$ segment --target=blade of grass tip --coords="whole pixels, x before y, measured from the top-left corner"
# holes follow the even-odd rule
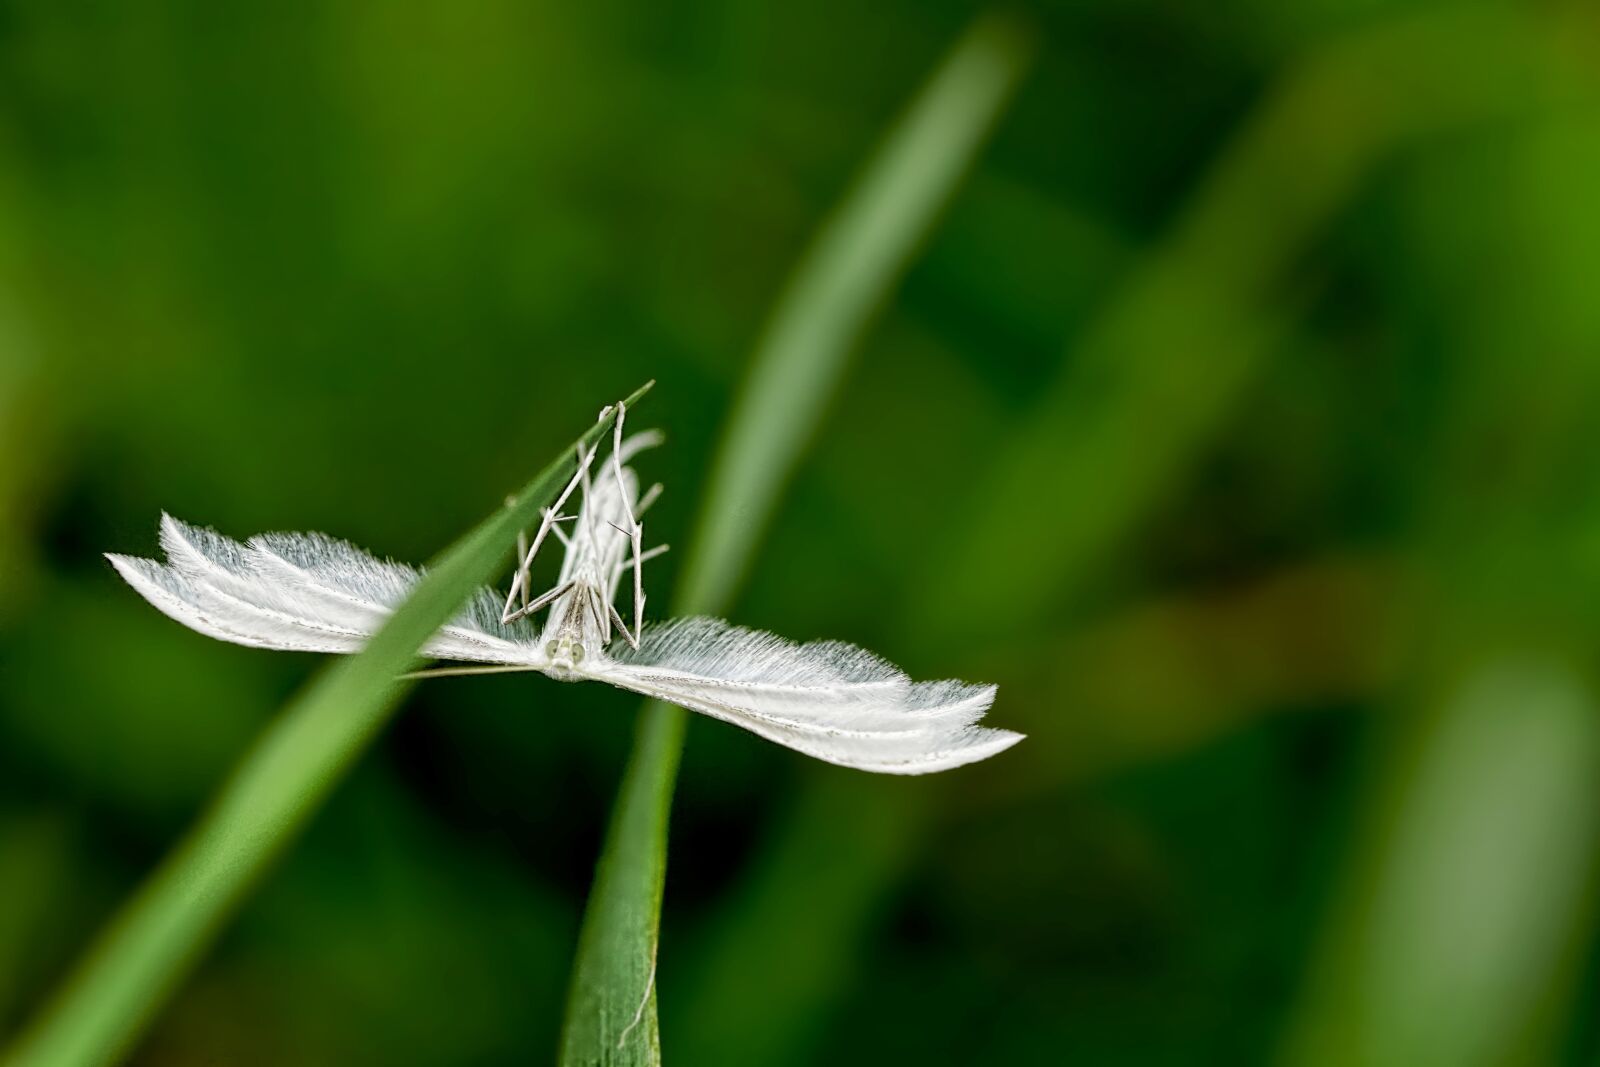
[[[755,544],[839,380],[854,342],[908,265],[1009,99],[1026,66],[1029,49],[1025,32],[1008,19],[990,16],[976,22],[955,46],[884,143],[797,266],[761,341],[721,442],[675,605],[681,613],[724,612],[751,560]],[[616,803],[580,933],[562,1039],[562,1064],[650,1064],[660,1062],[655,975],[668,811],[686,725],[682,709],[654,703],[645,709]]]
[[[1573,63],[1560,61],[1565,28],[1546,18],[1489,9],[1465,9],[1385,23],[1330,45],[1290,69],[1211,167],[1168,236],[1091,326],[1034,413],[1005,445],[978,495],[985,506],[955,510],[969,521],[953,530],[930,580],[917,582],[901,626],[915,641],[949,649],[993,639],[964,629],[971,620],[1003,618],[1022,628],[1084,584],[1184,471],[1240,401],[1281,333],[1271,303],[1292,266],[1383,159],[1408,143],[1444,128],[1528,108],[1568,94]],[[917,853],[912,847],[896,851],[903,862],[874,865],[879,882],[825,911],[805,909],[812,943],[804,965],[776,971],[757,955],[769,940],[764,932],[796,915],[795,883],[786,876],[808,853],[834,803],[802,797],[733,891],[741,904],[720,918],[684,1003],[681,1031],[698,1062],[781,1062],[837,1000],[838,988],[820,976],[845,972],[842,955],[855,951],[861,931]],[[724,1030],[725,993],[761,979],[775,983],[763,992],[764,1026]],[[933,810],[908,803],[900,833],[914,839],[930,832]],[[1040,510],[1032,505],[1041,489],[1086,506]],[[1400,83],[1426,88],[1396,102],[1384,87]],[[764,1052],[728,1043],[744,1034],[759,1034]],[[854,787],[832,776],[812,789],[840,792]],[[836,836],[859,833],[848,820],[830,827]],[[1269,205],[1275,205],[1272,225],[1260,222]]]
[[[363,651],[324,670],[279,715],[243,759],[203,817],[124,906],[58,992],[0,1061],[6,1067],[85,1067],[112,1063],[129,1049],[274,858],[281,853],[386,722],[410,683],[398,677],[417,663],[417,650],[509,556],[518,531],[530,524],[570,475],[577,446],[591,446],[611,424],[608,413],[534,478],[518,495],[437,558],[415,589]],[[625,402],[631,405],[649,389],[648,383]]]

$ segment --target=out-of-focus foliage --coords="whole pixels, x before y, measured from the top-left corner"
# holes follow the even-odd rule
[[[1021,6],[1038,45],[1032,76],[900,288],[886,300],[780,509],[734,617],[799,638],[843,636],[928,675],[999,681],[995,721],[1032,737],[992,763],[927,781],[877,780],[815,765],[716,723],[693,724],[677,793],[658,984],[668,1063],[1592,1063],[1598,1054],[1596,655],[1600,610],[1600,23],[1585,5],[1139,0]],[[910,93],[978,10],[973,5],[33,3],[0,16],[0,1036],[14,1029],[316,663],[213,643],[165,621],[114,580],[99,552],[149,553],[161,507],[233,533],[318,528],[405,560],[424,560],[525,478],[597,404],[656,377],[648,414],[671,439],[645,466],[668,486],[650,533],[682,545],[717,432],[783,278]],[[637,707],[626,695],[514,676],[429,682],[250,904],[135,1055],[142,1064],[522,1063],[551,1057],[583,898]],[[659,605],[678,570],[670,553],[654,572]]]

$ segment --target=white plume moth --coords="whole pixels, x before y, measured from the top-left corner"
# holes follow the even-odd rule
[[[799,644],[706,616],[643,625],[643,563],[666,549],[642,550],[642,517],[661,490],[659,484],[642,495],[630,459],[661,440],[655,431],[624,437],[620,404],[609,459],[596,470],[597,444],[578,453],[578,471],[544,517],[531,544],[519,545],[517,570],[506,598],[484,588],[421,649],[431,658],[489,665],[421,672],[428,675],[532,670],[562,681],[598,680],[722,720],[800,752],[842,766],[883,773],[918,774],[944,770],[992,756],[1022,739],[1020,734],[977,726],[995,696],[995,687],[955,681],[913,682],[893,664],[861,648],[834,640]],[[359,650],[409,592],[419,572],[320,534],[268,533],[241,543],[163,515],[159,535],[168,562],[108,555],[118,572],[159,610],[194,630],[231,643],[281,650],[351,653]],[[530,568],[540,548],[553,537],[565,551],[556,584],[534,596]],[[631,578],[631,627],[614,605],[625,578]],[[576,495],[576,514],[561,509]]]

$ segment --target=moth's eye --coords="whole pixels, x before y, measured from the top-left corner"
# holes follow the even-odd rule
[[[547,642],[546,653],[553,658],[557,653],[557,642],[552,640]]]
[[[580,643],[574,644],[571,656],[573,663],[581,662],[585,654],[585,647]]]

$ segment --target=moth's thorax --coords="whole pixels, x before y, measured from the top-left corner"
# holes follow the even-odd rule
[[[553,604],[541,639],[545,651],[551,661],[548,674],[561,680],[575,680],[583,675],[577,673],[587,660],[591,661],[601,653],[606,643],[601,618],[595,613],[605,610],[604,589],[584,581],[578,581]]]

